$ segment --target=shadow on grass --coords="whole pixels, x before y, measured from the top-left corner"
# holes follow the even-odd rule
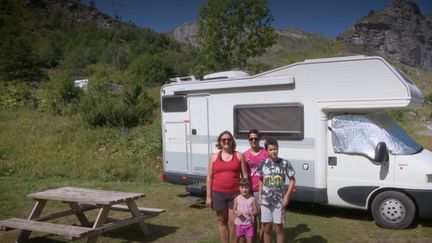
[[[206,208],[205,201],[204,197],[203,196],[199,196],[191,195],[188,193],[184,194],[180,194],[176,196],[182,198],[185,200],[191,203],[190,208],[201,209],[202,209]]]
[[[416,217],[415,221],[414,219],[413,225],[412,223],[407,229],[414,229],[418,227],[420,225],[425,228],[432,228],[432,220],[430,219],[425,219]]]
[[[120,239],[124,242],[151,242],[170,234],[175,233],[178,227],[167,226],[163,225],[157,225],[146,223],[150,230],[150,235],[144,236],[141,230],[137,224],[135,224],[115,230],[108,232],[102,234],[103,237]],[[70,242],[65,239],[64,241],[55,239],[49,239],[54,236],[50,235],[44,235],[46,236],[41,236],[30,238],[28,242],[35,243],[51,243]],[[103,242],[100,234],[97,242]]]
[[[150,235],[144,236],[141,230],[137,224],[130,225],[130,226],[106,233],[103,235],[106,237],[118,238],[127,241],[150,242],[158,239],[165,236],[177,232],[178,227],[169,226],[163,225],[157,225],[146,223],[150,230]]]
[[[367,211],[353,209],[347,208],[342,208],[325,205],[309,203],[303,202],[291,201],[288,207],[288,211],[301,214],[310,215],[329,218],[335,217],[349,219],[373,222],[374,220],[371,214]],[[418,227],[418,225],[422,225],[423,227],[432,228],[432,221],[429,219],[422,219],[417,217],[414,221],[407,229],[413,229]]]
[[[48,238],[46,237],[52,237],[51,235],[47,235],[45,236],[40,236],[32,238],[31,238],[26,242],[33,243],[59,243],[70,242],[66,240],[62,241]]]
[[[366,221],[374,221],[370,213],[366,211],[347,208],[334,207],[326,205],[316,204],[303,202],[291,201],[288,207],[288,211],[302,214],[319,216],[329,218],[336,217],[350,219]]]
[[[290,228],[286,228],[284,229],[285,239],[287,242],[291,242],[314,243],[321,243],[328,242],[326,239],[321,236],[314,236],[302,238],[298,238],[296,237],[302,233],[311,231],[310,230],[310,228],[305,224],[298,224],[297,226]]]
[[[430,219],[421,219],[417,220],[418,222],[418,224],[420,224],[424,227],[432,228],[432,220]]]

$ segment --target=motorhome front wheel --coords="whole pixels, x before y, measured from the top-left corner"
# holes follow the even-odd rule
[[[372,203],[372,207],[371,209],[373,217],[378,225],[384,228],[395,229],[403,229],[409,226],[413,222],[415,215],[415,206],[412,200],[404,194],[400,192],[392,191],[385,191],[376,196]]]

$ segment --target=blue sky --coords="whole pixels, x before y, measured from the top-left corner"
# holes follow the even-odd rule
[[[367,15],[370,10],[382,10],[391,0],[268,0],[270,9],[274,17],[273,27],[277,29],[295,28],[304,30],[308,32],[317,33],[329,38],[333,38],[349,28],[355,21]],[[112,16],[116,14],[120,16],[123,21],[133,21],[137,26],[149,28],[157,32],[170,32],[183,23],[190,22],[198,19],[197,13],[199,6],[205,4],[208,0],[95,0],[96,8],[105,13]],[[413,0],[418,4],[423,15],[432,15],[432,0]],[[87,4],[91,0],[81,0],[82,3]]]

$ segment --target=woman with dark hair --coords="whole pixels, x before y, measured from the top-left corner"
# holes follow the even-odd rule
[[[257,206],[259,203],[259,187],[260,175],[258,172],[258,168],[261,162],[268,158],[268,154],[265,148],[260,146],[260,142],[261,136],[259,130],[255,129],[251,129],[248,133],[248,139],[250,147],[243,153],[244,160],[248,167],[248,177],[251,182],[251,193],[255,198]],[[258,217],[255,220],[256,222],[254,231],[256,231],[258,226],[260,231],[256,235],[261,239],[263,235],[262,227],[261,226]],[[259,211],[258,214],[259,217]]]
[[[232,134],[228,131],[224,131],[218,136],[216,146],[220,151],[211,155],[209,160],[208,171],[206,182],[206,206],[212,208],[216,213],[218,224],[218,230],[221,242],[226,243],[230,241],[235,242],[236,238],[234,227],[234,220],[233,201],[239,192],[240,178],[247,178],[247,167],[243,158],[242,153],[235,151],[236,144]]]
[[[261,137],[258,129],[251,129],[248,133],[248,138],[250,146],[243,154],[244,160],[248,167],[249,175],[248,175],[251,182],[251,192],[258,201],[260,175],[257,171],[258,167],[262,161],[268,158],[268,154],[264,147],[260,147],[260,141]]]

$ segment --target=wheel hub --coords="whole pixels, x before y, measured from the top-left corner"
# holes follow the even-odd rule
[[[404,205],[398,200],[393,198],[389,198],[381,203],[380,208],[381,214],[385,220],[391,223],[396,223],[400,222],[404,219],[406,212]]]

